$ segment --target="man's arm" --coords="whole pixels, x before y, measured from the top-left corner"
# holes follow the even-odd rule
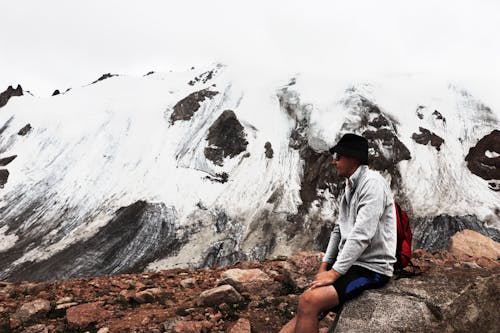
[[[338,249],[341,237],[340,233],[340,229],[338,223],[334,227],[333,231],[331,233],[329,242],[321,263],[318,274],[319,273],[329,270],[337,257],[338,253]]]
[[[377,180],[373,179],[368,181],[361,189],[356,220],[353,228],[348,236],[342,250],[333,266],[334,270],[341,274],[345,274],[352,265],[361,255],[368,246],[375,234],[381,217],[385,209],[384,196],[384,184]]]

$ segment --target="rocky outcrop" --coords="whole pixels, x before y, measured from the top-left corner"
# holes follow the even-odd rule
[[[413,248],[420,249],[424,249],[430,251],[444,250],[448,249],[451,238],[458,232],[468,229],[475,231],[496,241],[500,241],[500,231],[493,228],[488,228],[475,216],[470,215],[466,216],[458,216],[440,215],[435,217],[419,218],[412,219],[413,237]]]
[[[11,162],[18,156],[16,155],[12,155],[14,156],[11,156],[3,158],[0,159],[0,166],[5,166],[9,164]]]
[[[95,83],[114,77],[119,75],[117,74],[105,73],[107,74],[104,74],[96,80],[91,83],[91,84],[95,84]]]
[[[173,108],[173,111],[170,117],[170,123],[173,124],[177,121],[180,120],[186,121],[191,119],[195,112],[197,112],[203,102],[207,99],[211,99],[219,93],[216,91],[212,91],[208,89],[204,89],[192,93],[178,102]]]
[[[444,139],[443,139],[434,133],[422,127],[419,127],[419,129],[420,133],[414,133],[412,134],[412,138],[415,142],[419,144],[426,145],[430,142],[431,146],[435,147],[437,151],[440,151],[440,146],[444,143]]]
[[[483,257],[495,260],[500,259],[500,243],[496,242],[490,238],[480,234],[480,233],[470,230],[464,230],[452,236],[449,248],[450,253],[458,255],[466,255],[474,257]]]
[[[270,142],[266,142],[264,146],[265,152],[266,159],[267,158],[273,158],[274,154],[274,152],[272,148],[272,146]]]
[[[467,166],[472,173],[486,180],[500,180],[500,130],[494,130],[489,134],[480,139],[474,147],[471,147],[465,159]]]
[[[261,292],[265,289],[267,293],[274,294],[279,293],[281,288],[281,284],[276,282],[260,269],[245,269],[247,270],[237,269],[229,269],[222,274],[221,284],[228,284],[234,287],[239,292],[257,293]]]
[[[37,280],[50,280],[77,277],[91,276],[97,274],[104,274],[140,271],[150,262],[162,255],[168,254],[173,255],[183,241],[176,233],[175,225],[176,215],[173,209],[164,205],[139,201],[117,211],[116,216],[103,227],[92,237],[72,244],[47,259],[34,262],[28,262],[16,267],[11,272],[3,271],[3,276],[12,280],[28,279]],[[13,251],[9,251],[9,256],[0,256],[0,263],[6,267],[8,262],[16,261]],[[26,244],[19,242],[14,248],[22,254]],[[25,239],[28,244],[38,241],[37,239]],[[122,258],[128,258],[125,262]]]
[[[33,127],[29,124],[26,125],[22,128],[19,130],[17,134],[21,136],[25,136],[26,135],[30,132],[31,132],[32,128]]]
[[[204,153],[205,157],[217,165],[222,166],[224,158],[228,157],[232,158],[246,150],[248,143],[245,132],[243,127],[232,110],[225,110],[210,127],[208,132],[207,139],[209,146],[205,148]]]
[[[471,275],[468,271],[461,274],[456,270],[448,271],[392,281],[386,288],[366,292],[358,298],[347,303],[341,313],[338,323],[334,332],[421,332],[496,332],[498,328],[497,323],[497,308],[500,297],[496,291],[500,289],[500,273],[484,277]]]
[[[7,182],[9,175],[9,171],[5,169],[0,169],[0,188],[3,188],[4,186]]]
[[[56,96],[60,94],[60,92],[57,88],[52,94],[52,96]]]
[[[11,86],[8,87],[4,92],[0,93],[0,108],[6,105],[11,97],[18,96],[22,96],[23,94],[23,90],[20,84],[15,89]]]

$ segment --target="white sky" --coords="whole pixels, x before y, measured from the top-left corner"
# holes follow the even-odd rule
[[[188,68],[192,65],[220,62],[266,71],[273,70],[291,73],[310,72],[352,76],[423,72],[435,72],[461,76],[473,75],[484,79],[500,77],[500,0],[396,0],[288,1],[188,0],[177,1],[85,0],[0,0],[0,92],[10,85],[20,84],[37,95],[51,94],[53,90],[83,85],[108,72],[126,74],[141,75],[151,70],[159,71]]]

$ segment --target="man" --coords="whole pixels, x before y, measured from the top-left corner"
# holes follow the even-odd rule
[[[304,292],[299,299],[297,315],[280,332],[318,332],[319,318],[321,314],[338,307],[364,290],[384,286],[393,274],[393,264],[397,261],[395,256],[397,237],[396,216],[392,194],[384,179],[379,173],[368,168],[368,144],[366,138],[353,134],[345,134],[330,151],[333,155],[333,165],[338,176],[347,178],[345,192],[341,199],[338,220],[331,234],[329,243],[318,272],[309,289]]]

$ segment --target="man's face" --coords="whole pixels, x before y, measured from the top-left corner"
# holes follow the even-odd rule
[[[359,162],[354,158],[341,155],[335,153],[332,159],[332,163],[335,169],[338,176],[343,177],[348,177],[352,175],[355,171],[359,165]]]

